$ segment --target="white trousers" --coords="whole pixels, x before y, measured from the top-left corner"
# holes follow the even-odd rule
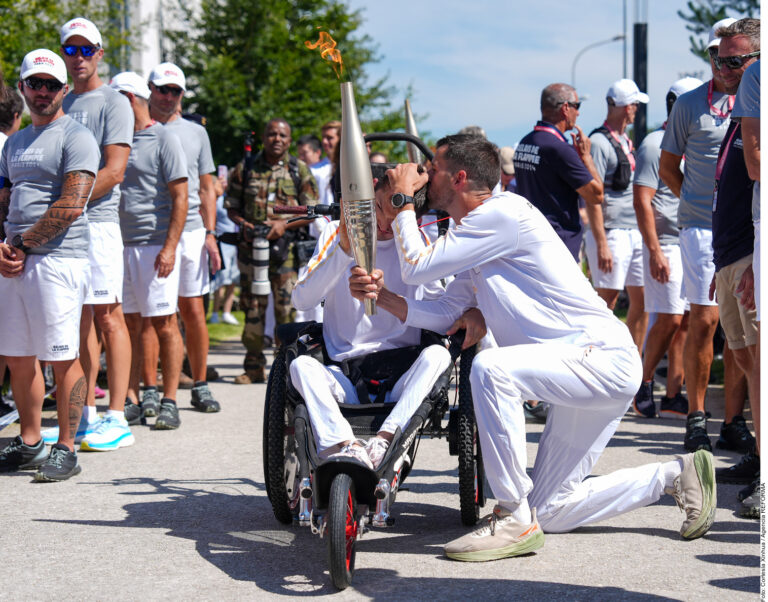
[[[536,507],[538,520],[547,532],[565,532],[657,501],[663,492],[665,479],[661,463],[620,470],[610,474],[586,479],[620,422],[641,382],[642,366],[636,347],[605,349],[577,347],[566,343],[523,345],[484,350],[475,357],[471,373],[472,391],[486,474],[492,490],[499,501],[517,504],[527,498],[531,507]],[[546,425],[540,440],[532,478],[526,474],[526,434],[523,401],[529,399],[545,399],[551,404]]]
[[[343,417],[338,404],[359,404],[355,388],[338,366],[326,366],[309,356],[299,356],[290,365],[291,381],[305,401],[314,433],[319,454],[342,442],[355,439],[351,426]],[[445,347],[433,345],[424,349],[413,364],[398,380],[387,396],[387,402],[397,402],[379,430],[394,434],[397,427],[404,430],[415,412],[431,390],[439,376],[446,370],[450,363],[450,355]]]

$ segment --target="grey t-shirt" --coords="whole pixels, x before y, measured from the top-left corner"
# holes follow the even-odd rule
[[[149,245],[164,245],[169,225],[172,207],[172,200],[168,186],[169,182],[187,178],[186,158],[180,142],[171,129],[163,128],[161,124],[157,123],[134,134],[133,145],[121,187],[120,222],[123,241],[126,246]]]
[[[193,231],[204,227],[202,218],[199,212],[200,206],[199,190],[200,186],[200,176],[211,173],[216,169],[213,161],[210,143],[206,130],[198,124],[180,117],[164,125],[170,128],[179,139],[186,155],[188,176],[188,196],[189,206],[187,220],[183,231]]]
[[[669,117],[661,148],[675,155],[685,157],[684,174],[678,216],[678,224],[680,228],[691,227],[712,229],[712,208],[716,163],[720,146],[730,121],[727,117],[719,116],[716,111],[726,113],[728,109],[728,94],[713,92],[712,104],[717,111],[710,109],[708,98],[708,82],[682,95],[675,101]]]
[[[656,192],[652,200],[656,231],[660,244],[679,244],[679,230],[677,226],[677,219],[679,200],[664,183],[659,176],[659,165],[661,153],[661,144],[664,134],[664,129],[659,129],[649,134],[645,137],[638,150],[634,184],[655,189]]]
[[[63,101],[63,110],[68,116],[88,128],[96,139],[102,155],[98,169],[103,167],[105,163],[103,151],[105,146],[113,144],[126,144],[130,146],[133,138],[134,116],[127,98],[109,86],[105,84],[94,90],[79,94],[72,92],[66,95]],[[87,209],[89,222],[118,222],[118,208],[120,196],[119,186],[115,186],[110,192],[99,198],[90,200]]]
[[[618,165],[618,158],[616,152],[607,137],[599,131],[590,136],[591,144],[591,154],[598,173],[604,184],[604,201],[603,207],[604,225],[605,229],[616,228],[637,228],[637,223],[633,205],[632,179],[625,191],[614,191],[611,187],[613,175]],[[625,136],[618,136],[625,153],[629,154],[630,148]]]
[[[7,239],[12,240],[15,235],[22,234],[35,224],[55,201],[60,199],[66,173],[84,171],[97,175],[100,156],[98,146],[91,132],[65,115],[45,126],[30,126],[9,137],[0,156],[0,177],[7,178],[12,183],[10,205],[5,228]],[[30,254],[47,254],[58,257],[88,258],[89,236],[86,215],[84,211],[65,231],[45,244],[30,250]]]
[[[742,77],[736,96],[735,102],[732,113],[734,119],[743,117],[760,118],[760,60],[752,63],[745,71]],[[755,181],[753,189],[752,208],[752,217],[754,222],[760,221],[760,181]]]

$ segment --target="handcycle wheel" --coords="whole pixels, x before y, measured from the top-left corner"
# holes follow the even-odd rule
[[[460,367],[458,415],[458,466],[460,509],[462,524],[469,526],[475,525],[480,517],[480,510],[486,501],[484,486],[485,478],[482,459],[482,454],[475,419],[469,377],[472,362],[474,355],[474,350],[466,350],[461,354]]]
[[[268,379],[267,396],[265,404],[263,444],[263,459],[265,480],[268,496],[275,516],[280,523],[291,524],[293,520],[294,508],[298,500],[298,478],[297,474],[298,460],[296,456],[292,417],[293,413],[287,403],[285,352],[281,348],[275,355]]]
[[[328,561],[332,582],[339,590],[343,590],[351,584],[354,568],[358,530],[357,505],[354,494],[354,485],[350,476],[344,473],[340,473],[335,476],[332,482],[329,497],[327,525],[328,535]]]

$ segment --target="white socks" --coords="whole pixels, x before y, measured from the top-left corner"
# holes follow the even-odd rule
[[[681,459],[677,459],[669,462],[663,463],[662,468],[664,472],[665,480],[665,489],[669,488],[673,488],[675,479],[682,473],[683,467],[683,463]]]
[[[83,405],[83,416],[87,423],[91,424],[100,419],[97,414],[97,410],[96,406]]]
[[[105,416],[109,416],[117,418],[121,422],[125,420],[124,413],[124,411],[119,411],[108,409]]]

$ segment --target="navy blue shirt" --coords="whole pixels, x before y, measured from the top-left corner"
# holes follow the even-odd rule
[[[572,254],[577,260],[582,239],[582,226],[579,214],[579,195],[575,190],[591,182],[593,177],[580,158],[574,147],[568,143],[564,135],[551,124],[539,120],[534,130],[523,138],[515,150],[514,159],[517,193],[526,198],[543,213]]]
[[[722,142],[718,159],[718,165],[722,164],[722,169],[716,179],[713,200],[712,224],[714,263],[717,271],[752,253],[754,245],[754,232],[751,209],[753,186],[753,182],[749,177],[744,159],[740,122],[732,120]]]

